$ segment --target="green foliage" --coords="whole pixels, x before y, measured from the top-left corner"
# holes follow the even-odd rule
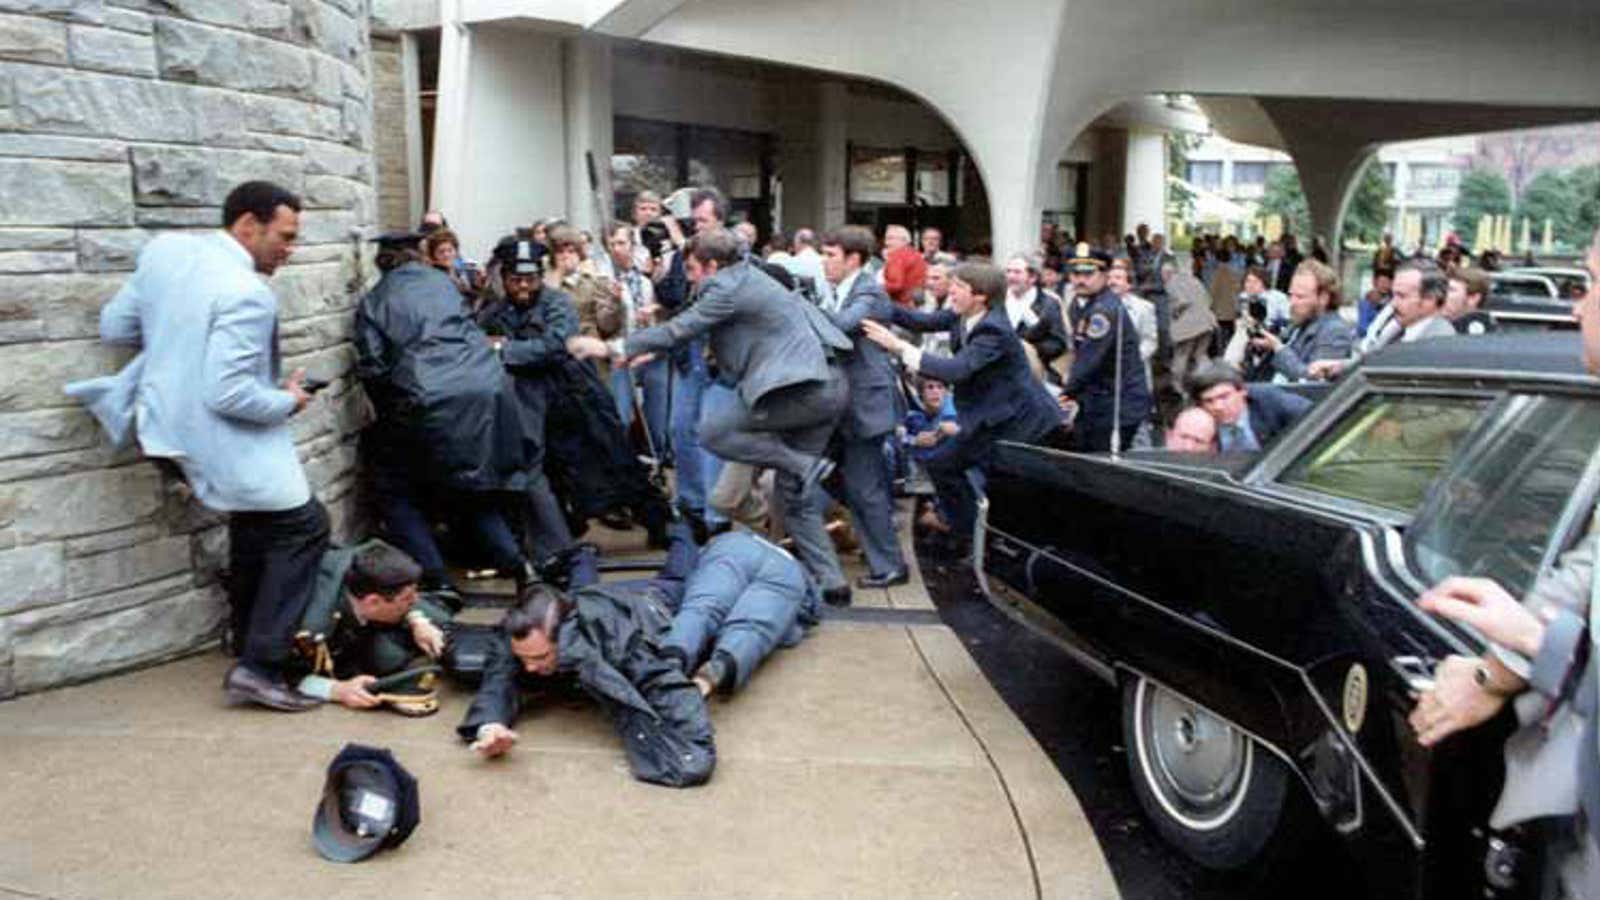
[[[1578,248],[1587,247],[1600,227],[1600,165],[1589,165],[1572,170],[1567,176],[1566,180],[1576,203],[1570,221],[1573,237],[1569,243]]]
[[[1345,243],[1357,242],[1367,244],[1377,244],[1389,222],[1388,203],[1394,191],[1383,169],[1374,159],[1366,165],[1345,212],[1342,237]]]
[[[1452,228],[1470,245],[1477,233],[1478,225],[1483,215],[1505,215],[1510,213],[1512,205],[1510,187],[1503,175],[1497,172],[1483,169],[1473,169],[1462,176],[1459,186],[1456,204],[1452,219]]]
[[[1554,240],[1569,245],[1575,243],[1575,217],[1578,210],[1579,199],[1574,182],[1561,172],[1547,169],[1531,180],[1523,192],[1522,201],[1515,217],[1519,222],[1525,218],[1530,220],[1531,234],[1535,243],[1542,238],[1544,222],[1551,221]]]
[[[1194,193],[1186,187],[1182,179],[1186,178],[1189,153],[1198,146],[1202,139],[1200,135],[1178,131],[1167,133],[1167,152],[1168,174],[1179,180],[1168,179],[1166,197],[1169,217],[1186,223],[1192,217]]]
[[[1291,165],[1274,166],[1268,176],[1259,210],[1263,216],[1277,215],[1282,218],[1284,229],[1304,238],[1309,248],[1310,219],[1308,207],[1296,169]]]

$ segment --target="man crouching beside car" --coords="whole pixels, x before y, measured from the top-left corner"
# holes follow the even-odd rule
[[[1449,656],[1437,666],[1434,687],[1421,695],[1409,719],[1421,745],[1433,746],[1454,733],[1486,723],[1512,702],[1520,727],[1506,742],[1506,781],[1489,824],[1497,829],[1538,821],[1546,843],[1547,873],[1542,897],[1600,898],[1600,718],[1595,713],[1600,694],[1600,608],[1600,586],[1595,575],[1600,533],[1590,533],[1543,575],[1520,602],[1491,579],[1449,577],[1420,596],[1419,604],[1430,613],[1470,625],[1492,643],[1482,657]],[[1580,324],[1585,365],[1590,374],[1600,375],[1600,236],[1598,232],[1585,261],[1592,279],[1586,296],[1574,309]]]

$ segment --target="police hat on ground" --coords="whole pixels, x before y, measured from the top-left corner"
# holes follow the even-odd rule
[[[396,848],[407,839],[420,821],[420,807],[416,780],[387,750],[353,743],[346,745],[329,765],[322,795],[313,819],[313,843],[320,855],[331,861],[349,863],[363,860],[383,848]]]
[[[1112,260],[1110,254],[1102,250],[1092,247],[1088,242],[1078,242],[1076,246],[1072,257],[1066,261],[1066,267],[1068,272],[1088,272],[1101,271],[1109,268]]]

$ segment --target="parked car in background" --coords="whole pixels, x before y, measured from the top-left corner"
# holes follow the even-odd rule
[[[1483,308],[1501,330],[1517,331],[1540,330],[1571,330],[1577,327],[1572,311],[1574,302],[1587,290],[1588,273],[1579,269],[1527,268],[1492,273],[1490,295],[1484,299]]]
[[[1444,655],[1482,652],[1479,636],[1422,613],[1414,603],[1422,589],[1452,574],[1489,576],[1518,595],[1590,526],[1600,481],[1600,381],[1582,373],[1575,335],[1498,334],[1399,344],[1372,357],[1260,453],[1233,458],[1148,451],[1113,459],[1009,443],[998,446],[975,536],[975,566],[988,599],[1051,638],[1121,692],[1126,762],[1144,810],[1164,838],[1207,867],[1228,870],[1270,865],[1325,828],[1340,836],[1372,886],[1372,897],[1444,898],[1521,897],[1536,883],[1517,835],[1490,832],[1486,817],[1498,794],[1509,715],[1429,749],[1420,745],[1405,718]]]

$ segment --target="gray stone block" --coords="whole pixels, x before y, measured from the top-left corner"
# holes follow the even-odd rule
[[[18,134],[0,134],[0,156],[13,157],[33,157],[100,162],[125,162],[127,158],[127,145],[120,141],[50,135]]]
[[[222,213],[220,206],[210,207],[141,207],[135,209],[135,222],[142,227],[169,229],[174,228],[215,228],[220,227]]]
[[[38,346],[12,345],[0,347],[0,371],[7,372],[7,377],[0,380],[0,412],[69,407],[78,405],[61,390],[67,382],[116,372],[134,353],[129,349],[104,346],[95,341],[72,341]]]
[[[63,23],[29,16],[0,14],[0,59],[56,64],[68,63],[67,29]]]
[[[300,190],[303,177],[298,159],[289,156],[251,151],[159,146],[142,146],[133,148],[132,157],[136,200],[142,205],[185,206],[219,206],[233,187],[244,181],[261,179],[274,181],[296,192]]]
[[[301,243],[308,245],[324,243],[349,243],[352,237],[352,229],[359,224],[355,213],[347,210],[309,209],[301,213],[299,238]]]
[[[132,525],[151,518],[159,511],[162,501],[161,478],[153,466],[136,465],[118,469],[104,470],[0,485],[0,524],[15,528],[20,540],[27,542],[89,534]]]
[[[361,191],[367,187],[361,183],[334,176],[314,175],[306,178],[304,186],[304,199],[310,206],[344,209],[353,209],[360,201]]]
[[[238,0],[160,0],[159,8],[175,12],[182,17],[210,24],[248,30],[280,37],[288,35],[291,22],[291,14],[288,5],[277,0],[249,0],[245,3]]]
[[[342,311],[331,315],[303,318],[286,322],[280,328],[280,351],[287,356],[297,355],[337,345],[351,340],[354,326],[354,317],[347,312]]]
[[[17,629],[12,642],[12,678],[15,691],[25,692],[84,679],[175,656],[213,640],[225,618],[226,606],[221,590],[211,587],[196,589],[104,615],[32,626],[29,630]]]
[[[127,167],[121,164],[33,159],[0,158],[0,196],[6,199],[0,206],[0,225],[108,225],[129,224],[132,220],[132,204],[127,187]]]
[[[52,273],[69,272],[76,268],[77,258],[75,253],[68,251],[0,251],[0,274]]]
[[[66,557],[71,558],[96,555],[160,539],[165,533],[159,525],[148,523],[68,540],[64,542]]]
[[[187,536],[180,535],[118,549],[95,555],[75,558],[66,562],[66,596],[70,599],[77,599],[148,582],[187,571],[190,565],[190,542]]]
[[[15,123],[27,130],[121,138],[217,145],[245,131],[245,109],[237,93],[156,80],[48,67],[13,65],[8,69],[0,65],[0,80],[9,72],[13,85]]]
[[[190,536],[191,546],[191,565],[197,586],[211,583],[217,580],[221,571],[227,567],[229,547],[228,528],[224,525],[219,525],[197,531]]]
[[[98,337],[99,310],[118,290],[123,280],[122,275],[64,274],[28,275],[0,274],[0,321],[32,320],[43,324],[43,336],[64,339],[78,337]]]
[[[77,232],[77,251],[80,268],[93,272],[132,271],[136,266],[138,254],[154,236],[153,232],[142,229],[84,229]]]
[[[0,12],[6,12],[63,17],[75,21],[98,23],[104,20],[106,10],[103,0],[0,0]]]
[[[339,263],[320,263],[312,265],[297,265],[286,267],[273,279],[272,286],[278,299],[280,319],[295,319],[305,316],[325,314],[348,308],[351,301],[345,286],[345,279]]]
[[[311,73],[306,51],[286,43],[230,30],[173,19],[158,19],[155,24],[155,40],[159,48],[160,70],[162,78],[197,82],[238,90],[260,91],[294,95],[308,93]]]
[[[252,96],[245,99],[244,110],[250,128],[254,130],[320,139],[326,141],[339,141],[342,131],[342,120],[339,108],[286,98],[267,96]]]
[[[0,251],[26,250],[31,251],[49,251],[72,250],[75,245],[75,232],[70,229],[50,229],[0,228]]]
[[[319,102],[326,104],[338,104],[344,95],[343,86],[343,76],[340,69],[341,65],[338,61],[322,54],[312,54],[310,61],[312,69],[312,82],[310,86],[310,95]]]
[[[20,457],[0,461],[0,483],[28,481],[103,469],[119,465],[129,465],[139,460],[138,450],[131,446],[122,450],[115,450],[107,446],[101,445],[89,449]]]
[[[306,175],[333,175],[370,183],[371,155],[336,143],[314,141],[307,143],[305,151]]]
[[[27,546],[0,552],[0,616],[61,600],[64,590],[66,567],[61,543],[54,542]]]
[[[113,7],[108,7],[105,11],[104,24],[108,27],[139,34],[151,34],[153,30],[153,18],[149,13]]]
[[[16,413],[0,413],[0,459],[85,449],[95,446],[99,439],[99,426],[86,410],[79,408]]]
[[[152,36],[105,28],[75,25],[69,30],[69,48],[73,65],[79,68],[151,76],[156,73],[156,52]]]

